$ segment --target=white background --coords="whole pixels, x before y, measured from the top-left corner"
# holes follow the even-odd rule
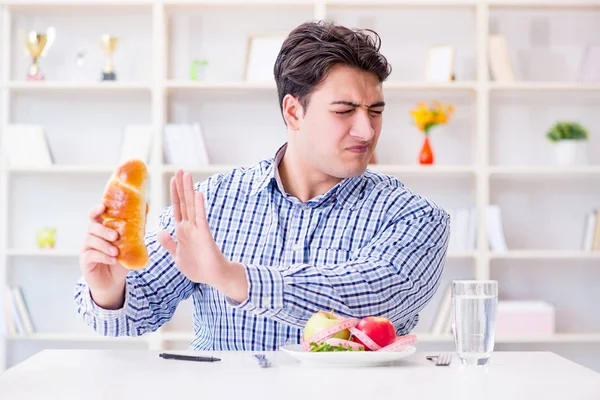
[[[477,207],[482,217],[487,204],[500,204],[509,253],[500,256],[489,253],[484,223],[480,224],[476,251],[449,255],[441,288],[454,278],[497,278],[502,299],[541,299],[556,305],[557,337],[525,339],[498,338],[496,349],[551,350],[600,371],[600,318],[597,311],[600,256],[580,253],[585,213],[600,205],[600,85],[573,86],[586,43],[600,42],[600,5],[547,6],[539,0],[536,6],[501,7],[480,2],[461,2],[414,6],[408,0],[401,5],[373,6],[300,2],[269,1],[260,6],[248,5],[213,6],[181,1],[176,5],[136,1],[108,6],[66,6],[40,0],[10,9],[10,26],[2,25],[0,43],[1,82],[0,123],[43,123],[57,165],[62,168],[45,171],[2,171],[0,259],[1,283],[23,286],[38,336],[2,339],[2,361],[8,367],[44,348],[101,347],[141,347],[186,348],[191,338],[191,304],[183,304],[172,321],[156,335],[138,340],[113,341],[99,338],[81,324],[72,299],[73,286],[79,275],[77,253],[87,225],[87,211],[100,200],[104,185],[117,160],[123,127],[129,123],[148,123],[156,128],[150,181],[151,229],[161,208],[168,204],[167,182],[175,167],[163,165],[160,127],[169,122],[201,122],[213,168],[191,167],[197,180],[237,165],[249,165],[271,155],[287,138],[273,86],[248,87],[242,83],[248,35],[283,31],[312,18],[326,16],[346,25],[373,28],[383,37],[382,51],[394,66],[385,93],[387,104],[378,152],[379,168],[393,172],[414,189],[448,208]],[[577,120],[590,129],[589,166],[577,173],[555,169],[553,148],[545,139],[545,130],[558,119]],[[422,138],[410,120],[409,111],[419,101],[432,99],[453,103],[457,111],[450,124],[433,130],[432,139],[437,165],[432,169],[417,168],[416,161]],[[47,78],[46,85],[23,85],[29,61],[16,39],[18,29],[44,29],[51,24],[57,28],[56,42],[40,65]],[[484,35],[488,31],[505,35],[519,82],[504,85],[488,81]],[[455,86],[423,84],[428,46],[447,43],[455,45]],[[98,36],[106,32],[123,38],[113,57],[119,81],[113,89],[97,86],[104,63]],[[426,335],[443,294],[441,289],[421,315],[419,349],[453,349],[451,337]],[[57,256],[39,255],[35,250],[35,232],[44,225],[58,228]],[[188,67],[195,58],[209,58],[205,87],[188,83]],[[87,49],[86,70],[76,76],[75,53],[79,49]],[[80,75],[85,82],[73,82]]]

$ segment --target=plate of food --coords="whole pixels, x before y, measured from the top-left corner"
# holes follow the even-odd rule
[[[405,358],[415,353],[416,349],[412,344],[416,343],[416,335],[396,336],[395,326],[385,317],[342,318],[331,312],[320,311],[312,316],[307,322],[304,328],[302,343],[282,346],[280,350],[303,363],[312,365],[331,366],[373,366],[385,364]]]

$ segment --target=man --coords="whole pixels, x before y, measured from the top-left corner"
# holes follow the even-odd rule
[[[449,233],[449,215],[432,202],[407,189],[398,179],[366,170],[379,138],[385,106],[382,85],[392,69],[379,51],[379,37],[328,23],[304,23],[291,32],[282,47],[274,69],[282,115],[288,130],[288,140],[273,157],[248,168],[217,175],[194,185],[190,173],[177,172],[171,183],[172,206],[162,211],[159,230],[145,236],[151,262],[142,270],[130,272],[116,262],[116,250],[110,243],[116,233],[98,223],[104,206],[94,208],[80,261],[83,276],[76,286],[75,297],[78,310],[85,322],[104,335],[140,335],[157,329],[171,318],[179,302],[192,296],[194,304],[194,339],[189,348],[199,350],[273,350],[287,342],[300,343],[303,326],[312,314],[324,309],[345,317],[385,316],[393,322],[399,335],[406,334],[418,323],[418,312],[428,303],[438,286],[445,259]]]

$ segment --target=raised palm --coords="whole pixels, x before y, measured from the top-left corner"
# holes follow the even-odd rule
[[[213,239],[206,217],[203,194],[199,192],[195,192],[193,188],[193,180],[190,173],[184,174],[180,169],[171,180],[170,189],[173,208],[173,214],[175,221],[175,233],[176,241],[165,231],[161,231],[158,237],[159,241],[171,255],[178,269],[193,282],[208,283],[215,281],[220,266],[227,261]]]

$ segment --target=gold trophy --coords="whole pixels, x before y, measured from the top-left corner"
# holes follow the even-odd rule
[[[27,51],[33,60],[26,78],[30,81],[40,81],[45,79],[44,75],[40,71],[38,63],[39,58],[45,56],[53,43],[55,38],[55,30],[53,27],[49,27],[45,33],[42,33],[34,31],[26,32],[28,33],[23,32],[24,40]]]
[[[113,67],[112,60],[112,54],[114,53],[118,40],[118,38],[108,35],[103,35],[101,38],[101,45],[106,57],[106,63],[103,69],[102,80],[105,81],[112,81],[116,80],[116,74]]]

